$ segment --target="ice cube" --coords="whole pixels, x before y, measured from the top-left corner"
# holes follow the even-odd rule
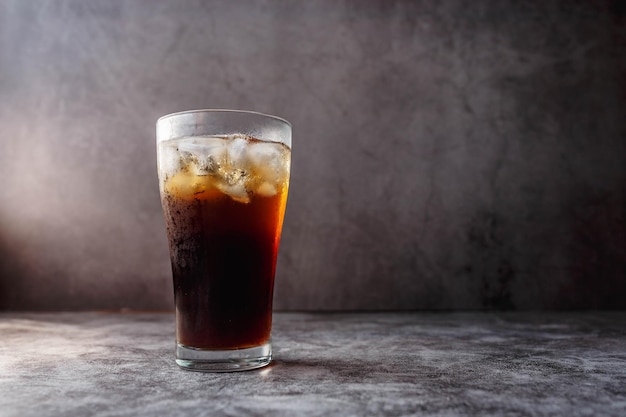
[[[209,175],[214,174],[225,161],[227,149],[227,143],[223,138],[217,137],[195,137],[182,140],[178,142],[178,149],[182,165],[197,175]]]
[[[232,198],[234,200],[243,203],[249,203],[250,199],[245,186],[242,182],[237,183],[233,184],[229,184],[224,182],[217,183],[217,188],[225,194]]]
[[[279,143],[269,142],[255,142],[250,145],[247,154],[251,170],[262,180],[276,184],[284,181],[288,178],[289,168],[289,151],[285,146]]]
[[[282,145],[276,143],[270,142],[255,142],[251,143],[248,154],[252,162],[256,164],[267,163],[265,162],[280,158],[281,149]]]
[[[164,191],[171,195],[175,195],[182,198],[193,198],[195,195],[204,193],[210,185],[206,181],[205,177],[199,177],[189,172],[180,172],[167,180],[164,185]]]
[[[247,152],[248,142],[245,137],[237,135],[230,138],[228,145],[228,157],[230,162],[233,167],[243,168],[246,163],[246,156]]]
[[[181,170],[180,158],[176,151],[176,147],[174,144],[167,142],[162,142],[159,144],[158,155],[158,159],[159,175],[164,178],[168,178],[173,176]]]
[[[277,189],[275,185],[272,184],[267,182],[262,182],[256,189],[254,193],[264,197],[269,197],[273,196],[277,193]]]
[[[237,168],[231,168],[228,172],[224,172],[223,179],[228,185],[244,184],[248,178],[248,174],[245,170]]]
[[[211,175],[220,175],[220,169],[227,164],[227,150],[226,146],[217,147],[211,148],[209,152],[202,160],[202,168],[206,174]]]
[[[204,153],[207,149],[216,146],[223,146],[226,144],[224,138],[213,136],[198,136],[196,137],[188,137],[180,139],[176,141],[178,149],[182,151],[185,151],[200,155]]]

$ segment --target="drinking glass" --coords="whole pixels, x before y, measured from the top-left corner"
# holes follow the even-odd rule
[[[170,252],[176,313],[176,362],[181,368],[198,371],[229,371],[255,369],[269,364],[272,356],[271,339],[273,291],[277,256],[289,185],[291,144],[291,124],[284,119],[255,112],[232,110],[193,110],[162,116],[157,123],[157,161],[160,192]]]

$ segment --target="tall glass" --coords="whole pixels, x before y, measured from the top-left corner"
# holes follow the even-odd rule
[[[230,110],[194,110],[162,116],[157,123],[157,154],[160,191],[169,244],[173,277],[176,314],[176,362],[181,368],[199,371],[229,371],[253,369],[267,365],[271,360],[272,301],[276,262],[289,185],[291,142],[291,124],[284,119],[259,113]]]

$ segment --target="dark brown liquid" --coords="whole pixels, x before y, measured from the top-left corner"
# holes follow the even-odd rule
[[[276,260],[286,199],[286,189],[271,197],[252,196],[249,203],[238,202],[214,189],[189,196],[180,196],[163,193],[163,204],[171,254],[177,322],[177,342],[185,346],[209,349],[234,349],[258,346],[269,341],[272,321],[272,298]]]

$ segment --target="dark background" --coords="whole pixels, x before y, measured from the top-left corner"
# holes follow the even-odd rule
[[[219,1],[113,0],[36,1],[0,0],[0,309],[53,310],[92,309],[169,309],[173,307],[168,254],[158,192],[155,159],[155,121],[164,113],[197,108],[231,108],[255,110],[285,117],[294,125],[292,181],[277,276],[275,307],[282,310],[475,309],[626,308],[626,21],[619,1],[428,0],[418,1]]]

